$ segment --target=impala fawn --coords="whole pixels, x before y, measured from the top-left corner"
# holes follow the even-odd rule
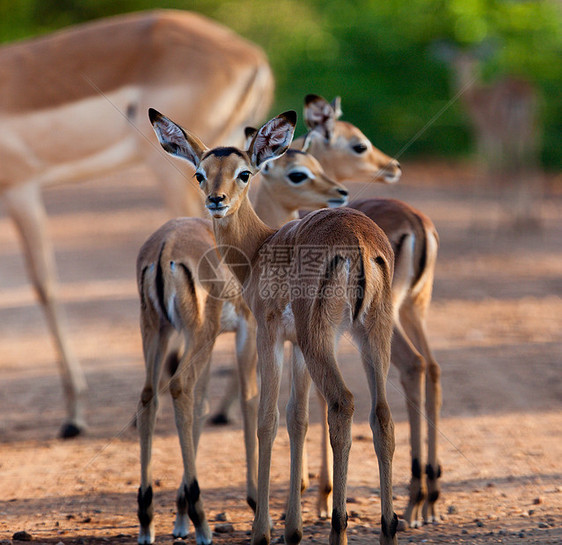
[[[213,228],[219,251],[242,287],[242,295],[255,317],[257,324],[257,344],[261,382],[258,418],[259,453],[257,503],[252,535],[253,545],[270,542],[269,492],[271,451],[278,424],[278,399],[284,340],[294,343],[295,358],[287,423],[291,445],[290,495],[286,520],[285,539],[286,543],[298,543],[302,538],[302,521],[300,504],[303,447],[308,421],[308,396],[311,377],[327,401],[330,438],[334,454],[334,484],[331,544],[346,543],[347,516],[345,508],[348,458],[351,445],[351,420],[353,412],[353,397],[343,381],[335,356],[338,336],[348,329],[359,344],[372,398],[371,423],[381,482],[382,531],[379,541],[384,544],[396,543],[397,518],[393,511],[392,488],[392,459],[394,448],[394,428],[386,397],[386,378],[390,361],[390,344],[392,329],[392,303],[391,286],[394,258],[391,246],[383,232],[363,214],[351,209],[322,210],[275,230],[264,224],[257,216],[248,199],[249,179],[268,162],[284,153],[293,138],[296,115],[290,111],[271,120],[259,129],[246,151],[235,148],[208,148],[195,136],[152,109],[149,115],[159,140],[166,151],[185,160],[196,168],[196,177],[206,197],[205,203],[213,219]],[[190,513],[199,513],[201,506],[198,486],[193,472],[184,474]],[[193,387],[184,380],[177,383],[176,406],[180,412],[187,402]],[[307,270],[307,252],[320,248],[313,271]],[[237,249],[236,256],[232,261],[225,250],[228,246]],[[141,484],[139,499],[150,494]],[[240,255],[247,257],[247,266],[240,266]]]

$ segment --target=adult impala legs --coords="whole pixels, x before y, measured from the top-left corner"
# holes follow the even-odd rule
[[[60,355],[61,371],[68,408],[62,437],[72,437],[83,429],[83,395],[86,388],[83,373],[70,348],[61,308],[57,305],[53,254],[40,193],[42,188],[53,183],[66,183],[103,174],[116,168],[143,162],[158,174],[166,203],[174,215],[201,215],[203,209],[198,190],[145,139],[151,132],[149,124],[138,115],[150,104],[165,108],[179,120],[193,127],[210,142],[242,142],[244,126],[259,122],[268,109],[272,99],[273,77],[262,50],[199,15],[186,12],[161,10],[110,18],[78,26],[43,37],[0,47],[0,120],[2,124],[0,139],[0,194],[20,233],[34,287],[44,308]]]
[[[85,377],[81,367],[73,352],[67,339],[64,315],[57,302],[54,258],[51,244],[44,230],[46,215],[39,188],[33,183],[4,194],[5,202],[8,210],[18,229],[22,241],[28,269],[33,285],[44,308],[48,324],[55,341],[56,347],[60,355],[59,363],[64,395],[66,400],[66,422],[61,430],[62,437],[71,437],[77,435],[85,426],[84,413],[84,396],[87,389]]]
[[[338,335],[344,330],[350,330],[359,342],[372,396],[371,424],[381,479],[382,530],[379,541],[384,544],[396,543],[397,518],[393,511],[391,471],[394,442],[393,425],[386,397],[386,377],[390,361],[390,343],[392,327],[391,283],[393,266],[393,253],[387,238],[365,215],[350,209],[324,210],[312,213],[305,220],[291,222],[278,230],[271,229],[258,218],[248,199],[249,178],[268,161],[283,154],[292,140],[296,118],[294,111],[283,114],[266,123],[254,137],[247,151],[231,148],[208,149],[199,139],[152,109],[150,117],[163,148],[196,167],[196,176],[206,197],[206,205],[213,218],[213,227],[218,247],[233,246],[249,258],[252,268],[230,267],[243,288],[243,296],[258,322],[257,344],[261,379],[260,407],[258,422],[259,452],[258,475],[258,499],[252,535],[252,544],[270,543],[269,490],[272,445],[278,425],[278,399],[284,340],[294,342],[302,353],[307,370],[327,401],[331,443],[334,451],[334,503],[330,541],[333,545],[346,543],[347,516],[345,510],[348,455],[351,444],[351,420],[353,412],[353,398],[343,381],[335,356]],[[301,455],[308,417],[302,403],[290,404],[291,413],[288,418],[291,447],[291,497],[286,521],[285,538],[286,543],[299,543],[302,537],[302,522],[300,513]],[[311,246],[323,248],[317,273],[310,276],[302,272],[306,257],[301,254]],[[284,250],[288,274],[279,274],[279,263],[271,262],[271,254]],[[297,381],[304,375],[293,372],[296,398]],[[298,396],[308,395],[303,387],[298,390]]]
[[[257,494],[257,440],[256,325],[249,309],[240,296],[237,282],[223,260],[219,260],[210,221],[197,218],[179,218],[168,222],[150,236],[140,250],[137,263],[137,278],[141,304],[141,328],[146,368],[146,378],[139,405],[138,419],[141,447],[141,485],[138,495],[140,528],[139,543],[151,543],[155,540],[152,501],[151,446],[158,402],[160,377],[166,361],[172,361],[170,392],[173,398],[184,464],[184,477],[178,493],[176,522],[173,536],[186,538],[189,527],[188,513],[194,522],[198,543],[210,543],[211,536],[199,495],[196,473],[195,458],[203,413],[211,352],[217,336],[226,330],[235,332],[247,461],[247,501],[255,510]],[[291,150],[271,165],[259,186],[256,198],[256,210],[265,217],[282,224],[294,217],[298,210],[295,202],[311,207],[344,205],[347,201],[347,191],[340,185],[327,178],[316,160],[308,154],[297,150]],[[176,345],[168,346],[171,336],[177,332],[183,335],[186,350],[178,357]],[[230,260],[242,256],[230,253]]]
[[[441,469],[438,459],[438,430],[441,400],[440,368],[431,351],[425,328],[425,316],[430,303],[438,248],[438,234],[430,218],[407,204],[393,199],[370,199],[352,201],[348,206],[363,212],[383,230],[391,242],[395,257],[395,270],[392,287],[395,310],[395,325],[392,346],[392,362],[398,367],[406,398],[410,429],[412,472],[409,501],[403,518],[409,526],[419,526],[422,517],[425,522],[436,522],[440,520],[435,504],[439,496]],[[305,100],[305,121],[310,131],[308,135],[295,141],[294,146],[303,146],[318,159],[329,176],[341,182],[354,180],[366,182],[380,181],[393,184],[400,176],[400,168],[397,162],[377,150],[357,127],[339,120],[341,113],[339,98],[331,103],[316,95],[308,95]],[[326,517],[330,511],[331,480],[328,454],[324,446],[320,476],[318,510],[320,517]],[[423,439],[422,432],[424,399],[427,424],[428,452],[424,476],[422,451]],[[324,432],[323,445],[327,443]]]

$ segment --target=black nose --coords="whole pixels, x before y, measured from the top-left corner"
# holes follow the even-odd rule
[[[208,199],[211,203],[217,205],[221,203],[226,197],[225,195],[217,195],[213,196],[209,196]]]
[[[348,191],[344,189],[339,189],[338,187],[337,191],[343,196],[348,196]]]

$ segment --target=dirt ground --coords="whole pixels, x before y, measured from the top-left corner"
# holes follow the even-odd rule
[[[431,342],[442,369],[444,399],[440,432],[440,458],[443,468],[443,487],[440,505],[444,523],[399,533],[399,543],[461,543],[562,544],[562,219],[562,195],[548,188],[542,211],[543,231],[516,236],[495,224],[496,202],[471,198],[471,170],[458,164],[405,165],[403,180],[396,187],[367,186],[349,187],[354,194],[391,196],[409,201],[432,217],[441,235],[441,247],[428,326]],[[50,189],[45,193],[72,343],[85,369],[90,389],[87,414],[89,433],[67,442],[55,438],[65,412],[52,343],[28,282],[15,230],[2,210],[0,216],[0,543],[11,543],[15,532],[27,532],[35,542],[55,544],[137,543],[136,495],[139,482],[139,449],[136,431],[130,427],[143,379],[134,266],[137,251],[145,238],[167,218],[159,194],[148,173],[139,168],[101,180]],[[248,543],[252,516],[244,500],[244,457],[239,409],[234,424],[221,428],[205,427],[199,451],[199,482],[216,543]],[[355,347],[343,340],[340,352],[344,375],[357,398],[348,489],[349,543],[378,542],[380,513],[377,466],[368,424],[369,402]],[[154,466],[157,543],[170,543],[176,490],[182,474],[170,400],[162,400],[154,448]],[[396,370],[390,372],[388,390],[396,426],[396,451],[394,465],[395,508],[399,514],[405,509],[410,469],[408,434],[404,397]],[[318,417],[314,400],[308,440],[311,486],[304,496],[304,542],[327,542],[330,524],[315,517]],[[288,440],[283,421],[276,441],[272,479],[272,513],[275,523],[274,542],[282,542],[282,515],[287,488]],[[215,408],[235,355],[232,336],[222,336],[214,353],[210,405]],[[223,517],[232,523],[230,530],[224,527]],[[282,408],[288,397],[284,386]]]

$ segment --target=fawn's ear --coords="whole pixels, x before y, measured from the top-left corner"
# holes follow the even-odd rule
[[[153,128],[162,147],[167,153],[190,162],[196,169],[203,155],[208,149],[199,138],[184,129],[151,107],[148,112]]]
[[[268,161],[283,155],[290,145],[294,135],[297,117],[296,112],[291,110],[283,113],[267,122],[254,134],[247,151],[253,166],[258,170]]]
[[[332,137],[336,120],[341,116],[341,99],[337,96],[331,104],[319,95],[310,94],[305,97],[304,116],[305,123],[308,129],[312,131],[316,131],[323,135],[325,139],[329,141]]]

